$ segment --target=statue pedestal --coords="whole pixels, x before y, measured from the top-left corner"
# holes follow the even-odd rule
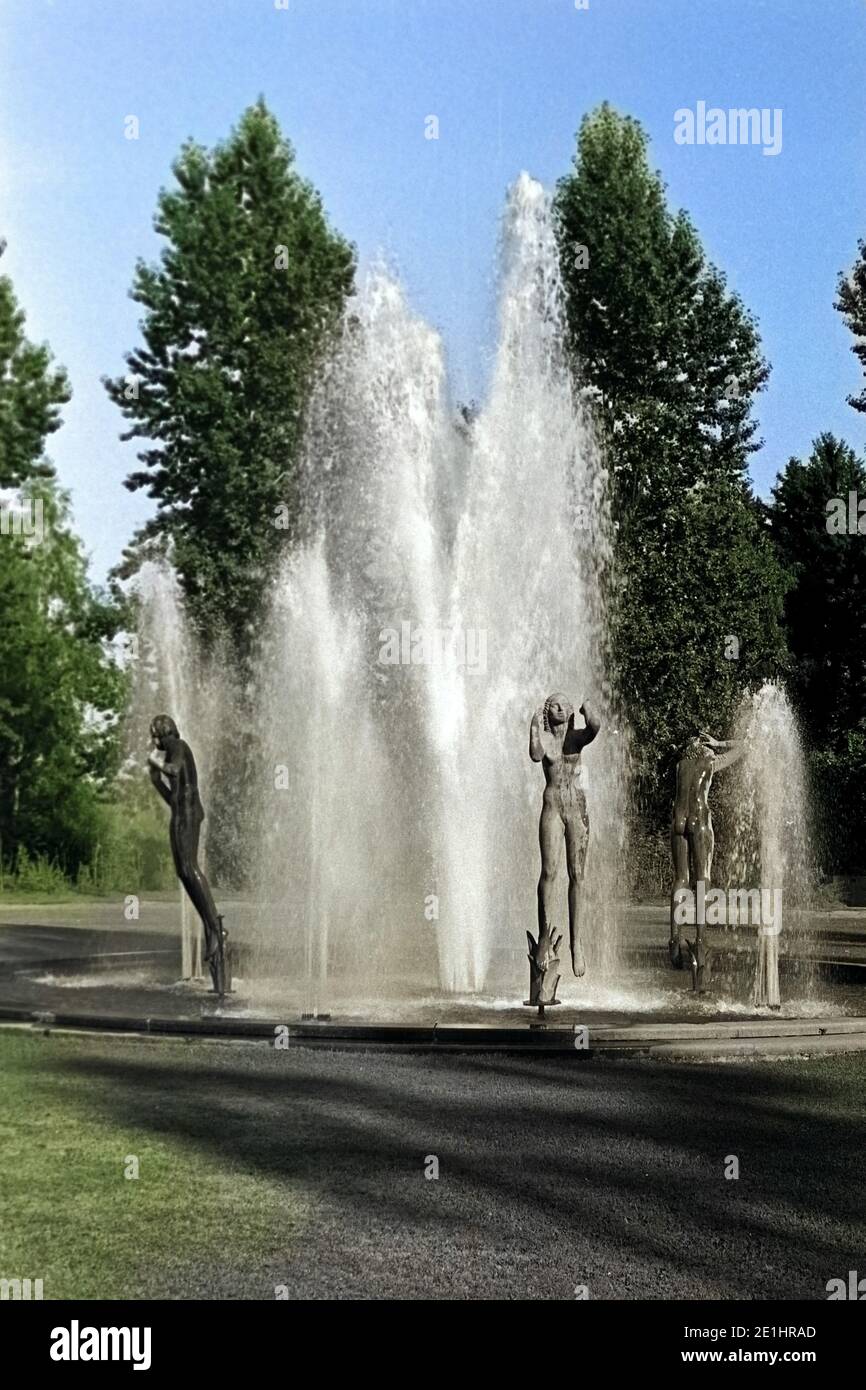
[[[553,938],[549,928],[545,927],[540,933],[537,942],[530,932],[526,932],[529,949],[528,956],[530,964],[530,998],[523,1003],[528,1007],[537,1007],[539,1012],[539,1021],[543,1019],[545,1007],[557,1006],[561,1001],[556,999],[556,991],[561,975],[560,962],[557,953],[563,935]]]
[[[759,929],[758,950],[753,995],[753,1003],[757,1006],[768,1006],[772,1009],[779,1009],[781,1005],[779,979],[779,935]]]

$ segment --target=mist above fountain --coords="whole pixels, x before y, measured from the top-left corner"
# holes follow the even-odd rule
[[[593,830],[584,894],[585,940],[590,976],[612,971],[617,959],[617,897],[621,895],[626,817],[625,742],[603,679],[606,638],[604,579],[610,556],[604,477],[564,359],[559,270],[548,199],[539,185],[523,174],[509,194],[502,228],[498,339],[488,400],[469,428],[456,429],[439,337],[409,311],[399,286],[382,270],[374,268],[349,312],[344,340],[314,394],[306,450],[309,543],[288,560],[275,588],[258,693],[266,745],[262,805],[262,949],[299,940],[317,998],[324,998],[326,972],[352,971],[360,990],[416,989],[475,994],[489,986],[500,957],[513,955],[534,917],[534,887],[538,871],[533,770],[524,749],[529,717],[548,688],[573,688],[594,698],[606,717],[586,793]],[[286,769],[284,787],[264,785],[279,767]]]

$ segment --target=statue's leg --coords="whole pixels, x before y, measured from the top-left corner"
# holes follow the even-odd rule
[[[220,929],[217,911],[207,879],[198,863],[198,849],[201,821],[197,816],[179,824],[176,831],[177,857],[180,861],[179,876],[203,925],[205,933],[205,961],[209,961],[216,953],[220,942]]]
[[[541,854],[541,872],[538,884],[538,937],[537,942],[527,930],[528,957],[530,964],[530,995],[526,1003],[541,1007],[556,1004],[556,990],[560,976],[560,965],[557,952],[562,939],[554,924],[554,894],[561,857],[563,837],[563,825],[558,810],[544,801],[539,826],[539,839]]]
[[[677,969],[682,967],[681,925],[675,920],[675,912],[680,891],[688,888],[690,883],[689,873],[690,861],[689,843],[685,834],[674,825],[671,832],[671,844],[674,872],[674,880],[672,888],[670,904],[670,929],[669,952],[671,962]]]
[[[589,819],[584,800],[566,821],[565,832],[566,859],[568,875],[568,904],[570,943],[572,965],[575,976],[583,977],[586,967],[579,936],[579,915],[580,889],[583,879],[589,840]]]
[[[553,926],[555,887],[561,861],[563,841],[563,822],[557,810],[546,803],[542,809],[539,825],[539,841],[541,856],[541,870],[537,891],[539,939]]]
[[[698,883],[703,882],[705,892],[710,889],[714,841],[714,836],[711,817],[708,813],[705,821],[700,821],[693,826],[691,835],[693,880],[696,888]],[[695,934],[695,949],[694,978],[695,988],[702,993],[706,985],[708,960],[702,923],[696,921]]]
[[[711,887],[711,876],[714,847],[714,835],[711,818],[708,816],[705,823],[699,823],[693,827],[691,838],[692,842],[693,880],[695,886],[703,880],[706,891]]]

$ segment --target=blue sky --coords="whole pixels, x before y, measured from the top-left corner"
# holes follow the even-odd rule
[[[295,146],[299,168],[319,187],[332,222],[357,245],[362,263],[383,250],[399,271],[413,306],[443,333],[457,398],[482,394],[494,335],[495,247],[505,188],[524,168],[550,186],[570,165],[580,116],[606,98],[644,123],[673,205],[688,208],[711,256],[756,315],[773,374],[757,408],[765,444],[751,471],[762,493],[792,453],[803,454],[819,431],[830,428],[863,449],[866,421],[844,403],[861,385],[850,337],[833,305],[837,272],[853,264],[858,238],[866,235],[866,3],[862,0],[591,0],[584,11],[571,0],[289,0],[285,11],[272,0],[0,0],[0,232],[10,243],[1,268],[12,277],[34,338],[47,341],[70,374],[75,395],[51,450],[62,480],[73,492],[76,520],[100,580],[151,505],[121,486],[134,464],[134,446],[119,444],[120,417],[99,386],[137,339],[137,308],[127,296],[135,259],[156,257],[160,241],[151,230],[156,194],[184,137],[211,143],[225,136],[243,108],[263,93]],[[783,150],[769,158],[756,147],[681,146],[673,141],[674,112],[702,100],[709,105],[782,108]],[[425,117],[439,118],[439,140],[424,139]],[[139,117],[140,139],[124,138],[124,119]]]

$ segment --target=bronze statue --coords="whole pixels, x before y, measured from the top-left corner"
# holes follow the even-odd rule
[[[180,736],[174,720],[165,714],[153,718],[150,731],[154,747],[148,758],[150,778],[156,790],[171,810],[170,840],[175,869],[204,927],[205,939],[204,960],[208,963],[216,992],[222,996],[231,987],[226,975],[226,932],[216,908],[208,881],[198,862],[199,835],[205,814],[199,795],[196,764],[190,747]]]
[[[585,701],[578,712],[585,717],[585,728],[575,729],[573,704],[563,694],[552,694],[531,719],[529,751],[532,760],[543,764],[545,784],[539,827],[541,870],[537,891],[538,919],[538,942],[527,932],[531,973],[530,1004],[556,1004],[555,993],[559,977],[557,951],[562,935],[553,936],[554,895],[564,842],[568,877],[567,898],[572,969],[578,978],[585,974],[585,963],[579,939],[578,907],[589,837],[589,820],[582,781],[581,750],[599,734],[600,720]]]
[[[671,894],[669,953],[672,966],[682,969],[688,963],[692,971],[694,988],[700,992],[704,990],[707,958],[701,923],[695,920],[695,943],[681,941],[680,924],[675,921],[675,910],[683,890],[695,891],[701,881],[709,891],[714,847],[714,834],[708,798],[714,773],[728,766],[742,756],[744,745],[740,742],[716,740],[704,731],[689,741],[678,762],[671,828],[671,843],[674,871],[674,881]]]

